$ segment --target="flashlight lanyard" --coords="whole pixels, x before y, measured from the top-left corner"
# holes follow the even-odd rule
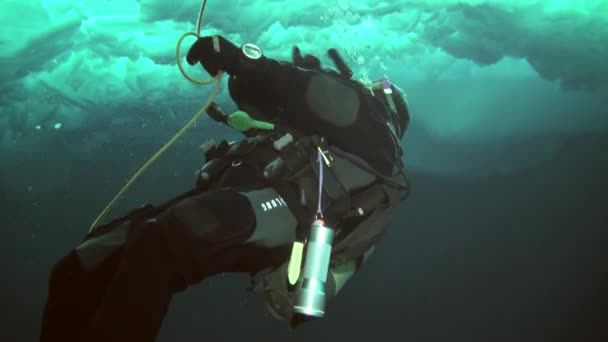
[[[322,198],[324,171],[323,162],[324,156],[320,148],[318,148],[318,153],[317,151],[318,156],[319,170],[319,174],[318,195],[318,206],[316,215],[317,219],[323,219],[322,204]]]

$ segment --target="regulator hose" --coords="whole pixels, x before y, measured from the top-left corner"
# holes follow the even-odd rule
[[[176,46],[176,63],[182,75],[187,79],[193,83],[201,85],[207,85],[215,82],[215,86],[209,98],[200,110],[193,116],[189,122],[185,125],[145,163],[140,168],[129,180],[108,204],[101,212],[90,226],[89,234],[105,216],[124,195],[144,172],[155,162],[179,139],[183,136],[185,132],[193,126],[195,122],[199,120],[213,102],[220,91],[221,79],[224,73],[221,69],[214,78],[207,80],[199,80],[189,76],[183,67],[180,52],[181,46],[184,39],[190,36],[196,37],[197,39],[202,38],[200,34],[205,6],[208,0],[203,0],[199,13],[196,27],[196,31],[187,32],[182,35],[179,39]]]

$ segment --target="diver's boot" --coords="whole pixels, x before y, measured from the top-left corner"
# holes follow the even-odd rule
[[[115,253],[94,269],[85,271],[82,266],[76,251],[72,250],[55,265],[50,275],[47,300],[44,309],[41,327],[40,342],[81,342],[84,330],[87,325],[105,293],[105,289],[110,281],[115,270],[120,253],[120,250]]]
[[[176,287],[175,275],[173,271],[173,262],[165,234],[166,227],[155,220],[148,220],[133,227],[123,251],[119,266],[112,280],[107,289],[106,295],[87,329],[83,341],[90,342],[110,341],[115,342],[153,342],[160,329],[162,321],[168,309],[169,302]]]

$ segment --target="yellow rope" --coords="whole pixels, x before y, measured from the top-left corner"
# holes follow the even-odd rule
[[[89,228],[89,234],[103,218],[114,206],[131,187],[135,182],[152,164],[158,160],[161,155],[175,143],[178,139],[182,137],[185,132],[195,124],[206,111],[220,91],[221,79],[224,72],[220,70],[216,76],[209,80],[203,81],[193,78],[187,74],[183,67],[180,54],[181,44],[186,37],[193,36],[201,38],[199,32],[187,32],[182,35],[177,42],[176,53],[176,58],[178,67],[183,76],[192,82],[196,84],[204,85],[216,82],[215,88],[205,104],[192,118],[188,123],[184,126],[164,145],[136,172],[116,195],[101,212]]]

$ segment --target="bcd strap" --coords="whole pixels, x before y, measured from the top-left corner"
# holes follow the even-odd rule
[[[287,206],[296,218],[297,220],[296,239],[300,241],[305,241],[308,236],[308,232],[314,219],[314,212],[301,203],[300,198],[301,189],[299,188],[300,184],[282,180],[274,179],[268,181],[271,185],[283,199],[287,204]]]
[[[329,145],[325,139],[313,136],[312,139],[319,154],[311,161],[317,180],[323,182],[322,187],[323,191],[321,196],[326,195],[326,198],[322,198],[322,203],[325,199],[325,210],[332,206],[336,206],[336,205],[344,207],[343,210],[347,210],[350,206],[349,190],[345,186],[337,175],[334,169],[334,160],[329,150]],[[332,217],[326,214],[325,221],[331,225],[336,221],[337,217]],[[320,167],[324,167],[323,179],[321,179],[321,172]],[[323,158],[322,162],[317,161],[319,157]]]
[[[333,209],[324,214],[324,221],[331,225],[337,224],[343,214],[350,210],[349,193],[332,169],[332,159],[325,140],[316,136],[299,138],[296,142],[289,144],[279,151],[279,157],[269,164],[264,171],[265,177],[278,192],[282,195],[299,222],[298,233],[299,238],[306,238],[311,224],[314,218],[319,194],[319,182],[322,181],[322,210]],[[320,165],[325,169],[323,179],[320,178]],[[318,151],[323,155],[323,162],[318,161],[319,156]]]

